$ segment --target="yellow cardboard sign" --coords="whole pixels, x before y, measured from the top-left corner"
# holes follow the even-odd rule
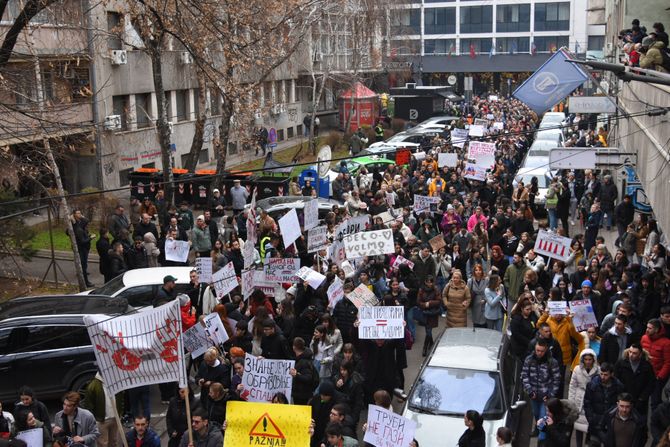
[[[310,406],[297,405],[269,404],[237,401],[231,401],[227,403],[226,420],[227,425],[224,440],[224,447],[267,446],[292,447],[308,447],[310,443],[309,427],[311,422],[311,410]]]

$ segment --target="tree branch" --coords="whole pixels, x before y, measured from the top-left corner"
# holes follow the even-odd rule
[[[0,49],[0,69],[8,63],[19,36],[23,30],[37,14],[58,0],[28,0],[25,6],[5,36],[4,40]],[[6,3],[7,0],[1,0]]]

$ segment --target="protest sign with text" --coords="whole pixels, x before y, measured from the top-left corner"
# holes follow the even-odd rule
[[[550,316],[554,316],[561,315],[565,316],[567,313],[567,309],[566,302],[562,300],[558,301],[547,301],[547,309]]]
[[[367,429],[364,436],[364,442],[368,443],[376,447],[409,447],[411,441],[413,440],[416,428],[416,422],[412,421],[382,407],[374,405],[369,405],[368,410]]]
[[[197,323],[182,334],[183,344],[186,351],[190,353],[192,358],[196,358],[204,354],[208,347],[215,345],[208,336],[205,328],[199,323]]]
[[[265,276],[265,283],[284,282],[293,282],[296,278],[295,274],[300,268],[300,258],[270,258],[264,266]]]
[[[211,282],[212,278],[212,267],[213,265],[211,257],[197,257],[195,260],[195,268],[198,274],[198,278],[199,282],[207,284]]]
[[[466,163],[464,173],[464,177],[470,179],[482,181],[486,181],[486,168],[482,166],[476,164]]]
[[[309,230],[308,229],[307,246],[307,252],[312,253],[322,249],[326,248],[327,242],[327,231],[328,227],[324,225],[325,226],[318,226]]]
[[[303,212],[304,214],[304,229],[308,230],[318,226],[319,221],[318,212],[318,199],[312,199],[304,204]]]
[[[433,212],[437,212],[439,203],[440,201],[440,197],[435,197],[425,196],[414,194],[414,211],[417,213],[428,211]]]
[[[234,289],[239,285],[234,266],[232,261],[212,275],[212,280],[217,296],[221,297]]]
[[[182,263],[187,262],[190,248],[189,241],[171,240],[165,240],[165,259],[168,261],[178,262]]]
[[[495,143],[476,141],[469,142],[468,153],[468,159],[475,160],[475,165],[482,166],[487,169],[493,167],[495,163],[495,152],[496,150]]]
[[[301,267],[296,274],[297,277],[301,279],[305,282],[309,284],[313,289],[317,289],[323,282],[326,278],[324,275],[314,270],[310,267]]]
[[[329,302],[328,307],[333,310],[335,306],[344,296],[344,291],[343,287],[344,283],[342,281],[339,277],[335,277],[335,278],[327,290],[327,294]]]
[[[278,222],[280,230],[283,240],[284,247],[287,248],[297,239],[301,236],[301,230],[296,210],[293,208],[280,218]]]
[[[464,129],[460,129],[456,128],[458,129],[454,129],[450,132],[451,140],[451,144],[456,147],[463,148],[465,143],[468,139],[468,130]]]
[[[335,241],[341,241],[347,235],[365,231],[366,226],[369,222],[369,215],[365,214],[365,215],[358,216],[350,218],[341,223],[336,229],[335,234]]]
[[[395,259],[392,265],[392,268],[399,268],[400,265],[404,264],[408,265],[409,268],[412,269],[414,268],[414,263],[400,255],[398,255]]]
[[[346,255],[348,259],[355,259],[367,256],[383,255],[394,252],[393,233],[391,229],[385,229],[374,231],[357,233],[348,235],[344,239],[344,244]]]
[[[302,405],[272,404],[266,403],[235,401],[228,401],[226,408],[226,417],[227,427],[225,431],[224,443],[225,447],[260,446],[297,447],[305,447],[310,445],[310,436],[309,431],[311,420],[311,406]]]
[[[254,279],[256,275],[257,270],[243,270],[241,277],[242,284],[241,286],[243,297],[245,300],[249,298],[255,289],[254,286]]]
[[[373,292],[364,284],[360,284],[360,285],[348,294],[347,293],[347,298],[359,309],[364,306],[376,306],[379,302],[379,301]]]
[[[439,249],[446,246],[446,242],[443,235],[441,234],[440,234],[429,240],[429,243],[433,251],[433,252],[438,253]]]
[[[475,136],[480,137],[484,136],[485,128],[484,126],[480,125],[474,125],[474,124],[469,126],[469,135],[471,136]]]
[[[454,153],[438,153],[438,167],[456,167],[458,163],[458,154]]]
[[[570,310],[572,314],[572,321],[578,332],[584,331],[591,327],[598,327],[597,319],[594,313],[592,304],[589,298],[585,300],[578,300],[570,301],[569,304]]]
[[[282,393],[287,396],[291,396],[292,385],[293,379],[289,372],[295,366],[295,361],[291,360],[278,360],[262,359],[246,353],[244,363],[244,373],[242,379],[243,388],[242,397],[252,402],[271,402],[274,395],[278,393]]]
[[[364,306],[359,308],[359,322],[358,333],[360,339],[400,339],[404,338],[404,306]]]
[[[204,319],[205,327],[205,331],[207,335],[210,339],[215,345],[220,345],[226,342],[229,338],[228,333],[227,333],[219,315],[216,311],[212,313],[207,315]]]

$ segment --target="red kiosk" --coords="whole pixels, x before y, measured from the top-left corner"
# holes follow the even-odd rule
[[[343,93],[338,99],[339,105],[339,112],[340,128],[345,130],[349,122],[349,130],[353,132],[362,127],[372,127],[376,124],[375,120],[379,115],[379,99],[377,94],[358,81],[351,89]],[[352,114],[350,122],[349,119],[350,113]]]

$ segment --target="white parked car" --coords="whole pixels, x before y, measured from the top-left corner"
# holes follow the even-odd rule
[[[528,446],[532,417],[529,403],[520,399],[522,387],[514,356],[509,350],[509,339],[500,331],[478,328],[451,328],[446,330],[437,342],[432,352],[425,362],[407,397],[402,415],[417,423],[415,437],[421,446],[455,446],[465,430],[464,415],[468,410],[475,410],[482,414],[484,421],[483,427],[487,436],[486,445],[497,445],[496,432],[499,427],[508,426],[516,435],[514,446]]]
[[[554,173],[549,169],[548,160],[547,162],[539,167],[535,167],[531,165],[524,164],[518,171],[513,181],[513,187],[516,188],[519,182],[522,180],[525,186],[530,186],[533,177],[538,178],[538,191],[535,199],[535,203],[537,206],[537,214],[542,214],[546,213],[544,206],[546,202],[546,195]],[[526,159],[526,163],[535,159],[530,157]]]
[[[194,267],[183,266],[185,267],[159,267],[135,269],[126,272],[114,278],[100,287],[80,293],[80,295],[102,295],[114,297],[122,297],[127,299],[129,305],[136,308],[152,307],[152,302],[158,291],[163,285],[163,281],[164,277],[170,275],[176,278],[176,289],[177,293],[183,293],[190,289],[190,273]]]
[[[423,121],[416,126],[416,128],[423,128],[430,127],[436,125],[440,125],[444,126],[449,125],[454,121],[458,121],[461,117],[447,115],[445,116],[437,116],[431,117]]]

